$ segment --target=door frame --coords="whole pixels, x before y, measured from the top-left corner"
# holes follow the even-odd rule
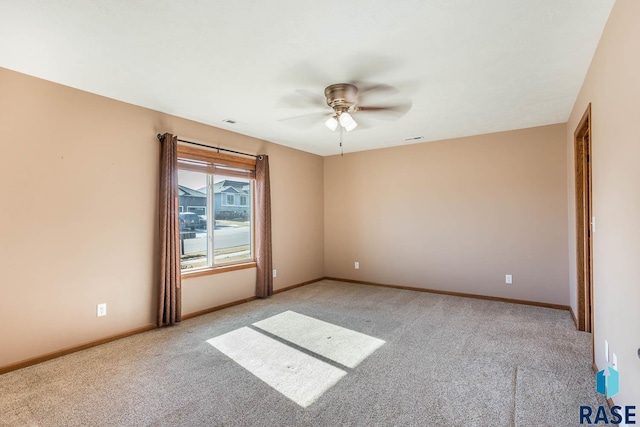
[[[576,256],[577,278],[577,328],[582,331],[593,332],[593,247],[592,202],[592,158],[591,105],[590,102],[574,133],[575,175],[576,217]]]

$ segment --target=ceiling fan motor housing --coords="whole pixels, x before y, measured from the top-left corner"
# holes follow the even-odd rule
[[[325,88],[325,95],[328,105],[332,108],[339,114],[349,111],[355,104],[357,99],[357,89],[355,85],[345,83],[331,85]]]

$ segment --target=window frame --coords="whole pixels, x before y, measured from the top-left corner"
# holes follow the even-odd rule
[[[207,222],[210,223],[208,214],[215,215],[213,187],[213,176],[218,175],[229,177],[248,178],[251,189],[250,194],[251,198],[250,221],[249,227],[252,258],[248,260],[234,261],[217,265],[213,263],[214,253],[208,254],[207,259],[208,266],[181,272],[182,278],[196,277],[249,268],[255,268],[257,264],[255,250],[256,246],[255,225],[255,168],[256,162],[255,158],[246,158],[217,152],[213,150],[199,148],[178,144],[178,170],[188,170],[207,174],[207,180],[211,179],[211,185],[208,191],[212,205],[207,204]],[[207,240],[213,241],[213,228],[215,224],[215,217]],[[189,165],[183,162],[188,161]]]

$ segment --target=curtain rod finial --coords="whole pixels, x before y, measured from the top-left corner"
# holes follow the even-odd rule
[[[157,138],[159,141],[163,141],[165,138],[165,134],[161,134],[159,133],[157,134]]]

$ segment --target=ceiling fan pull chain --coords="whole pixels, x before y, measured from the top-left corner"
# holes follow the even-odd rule
[[[344,154],[343,149],[343,129],[344,128],[340,127],[340,144],[341,152],[341,156],[342,158]]]

